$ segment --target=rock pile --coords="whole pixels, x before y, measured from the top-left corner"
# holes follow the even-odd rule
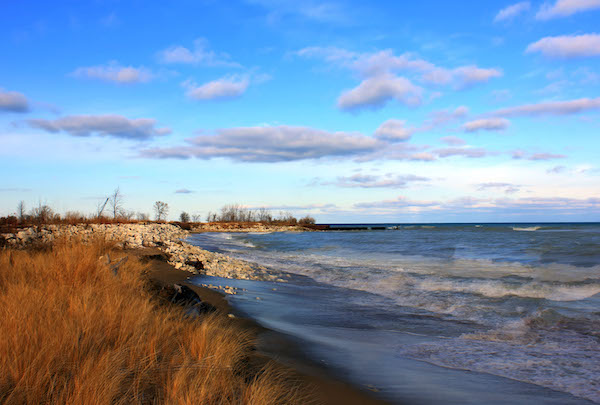
[[[107,239],[116,241],[122,247],[131,248],[160,246],[167,242],[185,237],[187,232],[178,227],[171,224],[161,224],[152,223],[148,224],[90,224],[68,225],[45,225],[37,227],[30,227],[13,234],[2,234],[7,245],[16,247],[23,246],[38,242],[48,243],[62,237],[79,237],[84,241],[88,241],[95,237],[103,236]]]
[[[151,224],[88,224],[59,226],[55,225],[49,225],[37,227],[31,227],[12,234],[2,234],[6,245],[17,247],[23,247],[35,243],[47,243],[62,237],[80,237],[84,242],[99,236],[116,241],[119,247],[128,248],[156,247],[167,254],[169,263],[177,269],[188,271],[194,274],[202,274],[225,278],[245,279],[284,282],[287,275],[269,270],[262,266],[240,260],[218,253],[207,251],[182,241],[190,233],[175,225],[150,223]]]

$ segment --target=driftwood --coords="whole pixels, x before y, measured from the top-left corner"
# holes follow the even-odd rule
[[[127,262],[129,257],[127,256],[121,258],[118,262],[114,263],[113,264],[109,254],[108,253],[104,256],[101,256],[99,259],[101,262],[104,258],[105,265],[106,264],[116,277],[118,274],[119,268],[125,263]]]

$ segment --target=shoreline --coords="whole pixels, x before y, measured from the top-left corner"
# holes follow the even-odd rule
[[[273,361],[291,371],[293,377],[313,388],[316,402],[325,405],[336,405],[342,403],[350,405],[384,405],[389,403],[364,390],[357,386],[340,380],[327,368],[308,359],[299,349],[296,344],[287,339],[283,334],[276,332],[261,325],[251,318],[242,317],[232,314],[236,310],[227,302],[225,293],[220,292],[188,282],[189,277],[197,277],[184,270],[177,269],[165,261],[158,258],[163,252],[155,248],[125,250],[125,254],[131,254],[147,262],[150,268],[149,279],[160,286],[179,284],[188,287],[199,297],[201,301],[215,307],[220,316],[232,317],[231,322],[241,331],[248,332],[256,338],[256,352],[254,361],[260,365]],[[145,260],[149,256],[153,258]]]

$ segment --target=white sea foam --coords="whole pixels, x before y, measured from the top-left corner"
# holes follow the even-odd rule
[[[464,335],[458,338],[439,340],[427,343],[403,346],[397,350],[400,355],[426,361],[441,366],[464,369],[492,374],[539,385],[565,392],[600,403],[600,381],[597,374],[600,361],[600,353],[597,341],[594,337],[580,334],[567,330],[532,330],[523,323],[516,322],[499,330],[493,330],[486,334],[472,335]]]
[[[542,228],[539,226],[534,226],[532,227],[513,227],[512,229],[515,231],[536,231]]]
[[[516,296],[526,298],[548,299],[554,301],[574,301],[588,298],[600,293],[600,284],[570,285],[533,282],[521,284],[514,284],[493,280],[474,280],[459,282],[444,280],[434,280],[416,282],[414,286],[421,290],[435,292],[444,291],[477,294],[492,298],[500,298],[510,296]]]

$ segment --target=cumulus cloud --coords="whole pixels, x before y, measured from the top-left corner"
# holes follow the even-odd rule
[[[531,6],[529,1],[523,1],[525,2],[520,2],[509,6],[502,9],[498,12],[494,19],[494,22],[498,22],[503,21],[510,20],[522,13],[529,10]]]
[[[545,197],[531,197],[514,199],[508,198],[475,198],[467,196],[446,201],[425,201],[413,200],[404,196],[400,196],[395,199],[360,203],[354,204],[354,207],[359,209],[380,210],[380,213],[395,213],[409,211],[421,212],[425,211],[443,213],[455,213],[468,211],[471,215],[475,212],[482,212],[498,214],[535,214],[546,215],[550,213],[557,214],[588,213],[592,210],[600,210],[600,198],[583,198]]]
[[[414,79],[430,85],[450,85],[457,89],[462,89],[470,87],[476,84],[486,82],[493,78],[502,76],[502,71],[494,68],[482,68],[475,65],[460,66],[452,69],[437,66],[432,63],[408,53],[395,55],[393,51],[388,49],[371,53],[359,53],[333,47],[307,47],[296,52],[298,56],[323,59],[329,63],[355,72],[363,79],[358,87],[343,94],[338,101],[341,108],[345,108],[346,103],[341,102],[349,99],[347,105],[352,106],[365,106],[375,108],[383,106],[390,99],[395,98],[406,104],[411,105],[420,104],[422,89],[413,84],[410,80]],[[411,75],[410,79],[398,75],[399,71]]]
[[[389,100],[395,99],[405,105],[414,106],[421,104],[421,100],[422,89],[412,83],[406,78],[386,74],[366,79],[356,87],[341,94],[338,100],[338,105],[341,109],[348,110],[356,110],[364,108],[376,108],[381,107],[386,104]]]
[[[502,70],[491,68],[480,68],[474,65],[469,65],[454,69],[452,73],[458,82],[458,87],[463,88],[470,87],[476,84],[488,82],[491,78],[500,77],[503,75]]]
[[[418,74],[419,79],[430,84],[442,85],[453,84],[460,88],[480,82],[485,82],[494,77],[502,76],[502,72],[498,69],[487,69],[472,65],[461,66],[453,69],[444,68],[408,53],[397,55],[390,49],[369,53],[358,53],[335,47],[307,47],[297,52],[298,56],[309,57],[319,57],[329,62],[357,72],[364,77],[371,77],[394,72],[410,72]]]
[[[217,130],[215,135],[201,135],[187,140],[187,145],[177,147],[148,149],[141,152],[142,156],[154,158],[177,158],[184,159],[194,157],[202,159],[207,159],[220,157],[243,162],[273,162],[294,161],[308,159],[317,159],[325,157],[354,157],[358,155],[372,152],[383,146],[378,140],[358,134],[341,132],[329,132],[313,128],[289,126],[276,126],[272,127],[242,127]]]
[[[483,148],[461,147],[449,147],[447,148],[442,148],[434,150],[437,155],[442,158],[456,156],[460,156],[470,158],[480,158],[488,156],[492,153]]]
[[[539,52],[548,57],[569,59],[568,58],[600,56],[600,34],[594,34],[571,35],[548,37],[543,38],[529,45],[526,49],[526,53]]]
[[[412,182],[426,182],[430,180],[429,178],[410,174],[406,175],[394,175],[390,173],[383,176],[360,174],[361,173],[346,177],[344,176],[338,177],[335,182],[327,182],[321,184],[330,185],[334,185],[339,187],[356,188],[405,188]]]
[[[159,60],[163,63],[170,64],[188,64],[210,66],[241,67],[239,63],[234,62],[228,54],[224,53],[217,53],[209,49],[207,39],[200,38],[194,41],[192,50],[180,45],[174,45],[158,53]]]
[[[446,136],[446,137],[439,138],[442,142],[448,144],[446,145],[455,146],[461,146],[466,145],[466,141],[461,138],[454,136]]]
[[[467,122],[462,125],[463,130],[467,132],[476,132],[480,130],[493,131],[498,131],[506,129],[510,123],[507,119],[494,117],[492,118],[484,118],[471,121]]]
[[[183,86],[187,88],[186,95],[190,98],[197,100],[229,99],[241,96],[247,89],[250,83],[248,76],[228,76],[200,85],[198,85],[192,81],[184,81]]]
[[[53,133],[64,131],[74,136],[84,137],[93,135],[108,136],[118,138],[136,140],[145,140],[156,136],[168,134],[172,131],[168,128],[155,128],[156,120],[144,118],[136,119],[129,119],[123,116],[117,115],[76,115],[72,116],[68,116],[53,120],[37,119],[28,120],[29,125]]]
[[[535,161],[546,160],[551,160],[565,158],[568,156],[561,154],[556,154],[544,152],[540,153],[529,153],[525,151],[521,150],[516,150],[512,152],[512,159],[522,159]]]
[[[510,183],[496,182],[488,182],[486,183],[480,183],[476,185],[478,191],[484,191],[490,189],[501,189],[505,193],[510,194],[518,192],[522,186]]]
[[[446,109],[432,112],[419,129],[421,131],[426,131],[442,126],[451,122],[457,119],[465,117],[469,112],[468,107],[464,106],[460,106],[451,111]]]
[[[377,138],[394,142],[395,141],[405,141],[409,139],[416,129],[412,128],[406,128],[406,121],[402,120],[393,119],[389,119],[379,126],[379,128],[375,131],[375,135]]]
[[[28,112],[30,108],[28,100],[22,93],[11,91],[3,91],[0,87],[0,111],[22,113]]]
[[[577,13],[600,8],[600,0],[558,0],[553,4],[543,4],[536,15],[537,19],[545,20],[549,19],[569,16]]]
[[[506,108],[497,110],[491,115],[508,117],[517,116],[528,116],[551,115],[564,115],[580,113],[581,112],[600,109],[600,97],[591,99],[589,98],[584,98],[573,100],[564,101],[544,102],[536,104],[532,104]]]
[[[75,77],[82,78],[98,79],[103,81],[124,84],[141,83],[150,81],[154,76],[148,69],[141,67],[136,68],[131,66],[121,66],[117,61],[113,61],[108,64],[95,66],[77,68],[71,75]]]

